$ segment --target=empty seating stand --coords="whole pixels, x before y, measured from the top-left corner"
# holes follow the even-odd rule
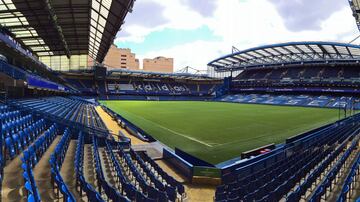
[[[85,180],[84,171],[84,150],[85,140],[84,135],[81,131],[78,136],[78,142],[76,150],[75,159],[75,164],[76,184],[76,188],[79,192],[81,197],[82,196],[84,191],[86,195],[87,200],[93,202],[100,202],[104,201],[101,196],[90,183]]]
[[[50,158],[51,173],[51,177],[53,184],[53,186],[56,191],[56,192],[57,199],[61,199],[60,198],[59,190],[60,191],[65,201],[74,202],[75,202],[75,198],[64,181],[60,173],[60,170],[64,161],[66,152],[68,148],[71,138],[71,134],[69,131],[69,129],[65,129],[65,130],[60,140]]]
[[[304,148],[291,152],[282,159],[265,168],[251,174],[243,174],[241,170],[235,170],[222,180],[226,183],[217,187],[215,198],[216,201],[237,201],[241,200],[246,201],[277,201],[281,200],[292,201],[298,201],[302,199],[313,201],[327,200],[334,185],[334,180],[339,178],[339,173],[343,173],[348,164],[348,159],[358,153],[359,136],[360,130],[359,115],[352,118],[328,127],[320,133],[305,139],[308,145]]]
[[[95,128],[106,129],[105,125],[97,113],[95,109],[95,105],[87,102],[81,99],[77,99],[74,97],[69,98],[61,97],[48,97],[44,98],[33,99],[17,100],[13,100],[12,103],[17,107],[35,111],[48,115],[52,115],[53,117],[68,120],[66,121],[82,124],[88,127]]]
[[[0,103],[1,146],[2,150],[0,158],[1,168],[1,178],[4,190],[2,196],[3,201],[65,201],[69,202],[78,201],[92,201],[96,202],[109,201],[179,201],[185,198],[184,186],[166,173],[150,158],[144,153],[138,153],[132,150],[125,150],[116,142],[81,131],[76,128],[67,127],[61,123],[55,123],[51,120],[40,118],[42,114],[27,114],[30,108],[61,117],[73,118],[82,124],[102,124],[101,118],[96,119],[97,114],[93,106],[84,101],[74,98],[51,97],[51,98],[32,99],[12,101],[11,107]],[[83,117],[96,117],[92,120],[84,121]],[[25,111],[20,111],[13,108],[18,106]]]
[[[116,144],[106,141],[106,147],[104,152],[103,150],[104,157],[109,167],[116,174],[110,178],[116,179],[114,183],[115,187],[121,190],[121,194],[125,196],[129,200],[134,201],[174,201],[183,199],[184,193],[184,186],[163,172],[155,170],[160,170],[159,168],[155,168],[148,164],[137,154],[133,150],[126,151]]]
[[[23,153],[23,157],[21,158],[22,162],[23,174],[25,184],[25,188],[27,192],[27,196],[28,200],[33,201],[39,201],[41,200],[39,191],[36,184],[36,180],[34,175],[33,173],[33,169],[37,164],[40,160],[41,158],[55,138],[57,134],[57,126],[54,124],[42,135],[37,138],[34,143],[29,146]]]
[[[12,108],[22,104],[41,111],[71,118],[82,124],[101,124],[102,120],[96,120],[97,114],[93,106],[83,100],[72,98],[64,98],[60,97],[18,101],[14,101],[16,105],[8,106],[0,103],[1,144],[2,148],[0,159],[2,173],[1,179],[6,186],[7,182],[12,185],[5,188],[2,198],[12,197],[12,200],[45,201],[57,200],[70,201],[183,201],[186,196],[184,186],[169,175],[144,152],[137,152],[131,149],[125,149],[118,142],[63,125],[41,117],[41,114],[32,114]],[[223,176],[223,184],[217,187],[214,201],[297,201],[301,200],[318,201],[335,200],[340,201],[355,200],[358,195],[359,163],[360,115],[356,115],[335,123],[293,142],[284,145],[284,156],[268,164],[258,164],[264,167],[243,174],[243,168],[238,168]],[[66,162],[70,172],[74,172],[75,177],[71,178],[63,170],[63,166]],[[16,190],[17,196],[13,197],[13,186],[23,188],[23,192]],[[74,163],[69,165],[65,159],[70,160]],[[250,95],[248,99],[254,99],[254,95]],[[47,106],[50,102],[54,108]],[[95,117],[90,120],[84,117]],[[260,98],[270,98],[265,95]],[[303,99],[309,99],[305,95]],[[68,110],[65,114],[62,110]]]
[[[164,82],[160,81],[134,81],[130,80],[125,82],[120,82],[120,84],[117,84],[112,81],[108,81],[106,87],[107,85],[107,91],[109,95],[135,95],[164,96],[175,95],[179,96],[183,96],[196,95],[194,96],[202,95],[206,96],[207,95],[211,95],[214,91],[218,84],[197,84],[174,81],[168,81]]]
[[[346,177],[342,188],[337,200],[339,202],[343,202],[349,200],[354,199],[358,202],[360,200],[360,196],[355,196],[355,188],[356,186],[359,187],[360,171],[360,152],[358,152],[358,153],[351,167],[350,166],[350,171]],[[355,197],[359,197],[359,198],[353,198]]]
[[[357,97],[349,96],[329,96],[307,95],[289,95],[267,94],[228,94],[215,99],[217,101],[225,102],[246,103],[252,103],[272,105],[297,106],[312,107],[333,108],[337,109],[347,107],[347,109],[356,109],[356,110],[360,109],[360,106],[357,101],[358,99]]]

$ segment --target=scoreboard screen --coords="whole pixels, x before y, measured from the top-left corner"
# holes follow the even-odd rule
[[[107,70],[106,67],[96,66],[95,69],[95,79],[105,79],[106,77]]]

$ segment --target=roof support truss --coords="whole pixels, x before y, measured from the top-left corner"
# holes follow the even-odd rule
[[[239,51],[212,61],[207,65],[214,67],[215,70],[222,71],[239,70],[252,67],[277,66],[281,66],[285,64],[294,64],[299,65],[312,63],[316,64],[333,62],[332,63],[342,62],[340,63],[349,62],[356,62],[360,61],[360,46],[356,45],[330,42],[291,42],[287,43],[263,46],[242,51]],[[237,63],[234,59],[238,59]],[[229,61],[227,62],[220,62],[222,61]]]

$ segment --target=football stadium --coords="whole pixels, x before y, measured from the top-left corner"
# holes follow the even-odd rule
[[[139,69],[139,61],[128,47],[114,47],[120,37],[127,37],[122,28],[127,25],[127,17],[136,11],[141,1],[129,0],[0,0],[0,110],[1,148],[0,159],[1,201],[8,202],[28,201],[32,202],[47,201],[136,202],[239,201],[290,201],[335,201],[339,202],[360,201],[360,89],[360,45],[355,44],[360,35],[348,43],[343,41],[314,40],[268,43],[239,49],[233,47],[231,52],[208,58],[205,72],[188,67],[180,71],[160,71],[174,65],[172,58],[159,57],[143,60],[143,68]],[[360,0],[348,0],[346,7],[354,28],[360,30]],[[157,9],[154,3],[150,14],[155,20]],[[138,12],[146,17],[147,12]],[[201,53],[191,52],[196,56]]]

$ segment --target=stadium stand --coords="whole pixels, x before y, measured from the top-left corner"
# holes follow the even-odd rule
[[[65,201],[77,201],[84,198],[83,191],[86,195],[88,201],[101,201],[105,200],[120,201],[140,200],[153,201],[174,201],[183,199],[185,194],[183,185],[167,174],[150,158],[144,153],[139,154],[131,149],[127,150],[114,141],[94,136],[86,135],[79,131],[77,141],[72,140],[77,133],[58,124],[52,123],[44,119],[34,120],[31,114],[24,114],[5,105],[1,105],[1,136],[5,141],[1,163],[4,175],[2,179],[4,184],[3,189],[8,190],[8,184],[20,175],[23,179],[19,182],[18,186],[25,186],[26,196],[17,195],[11,197],[25,197],[30,201],[38,201],[43,200],[47,201],[64,198]],[[76,174],[75,178],[63,171],[63,162],[70,161],[69,157],[74,159],[73,170]],[[12,169],[14,164],[20,166],[14,173]],[[5,190],[3,197],[10,197]],[[73,149],[73,155],[69,150],[69,144]],[[99,141],[103,142],[103,146],[99,146]],[[44,182],[44,176],[49,176]]]
[[[339,196],[337,200],[338,201],[345,201],[349,198],[350,198],[355,189],[356,186],[359,178],[360,160],[360,154],[359,152],[353,163],[350,169],[350,171],[345,179],[345,182],[342,188]],[[356,199],[359,200],[359,199],[360,198]]]
[[[98,96],[103,99],[116,99],[120,96],[144,96],[161,96],[186,97],[198,97],[202,96],[207,97],[211,96],[220,82],[206,77],[201,77],[194,75],[189,75],[185,76],[174,74],[171,75],[159,73],[144,73],[140,75],[133,75],[126,71],[125,72],[117,71],[113,72],[109,71],[105,80],[95,80],[91,77],[84,78],[81,74],[77,75],[73,73],[62,73],[64,78],[70,83],[79,91],[87,95]],[[122,75],[119,80],[119,74]]]
[[[333,181],[340,170],[344,170],[344,166],[349,164],[350,160],[359,153],[359,116],[331,125],[316,133],[297,140],[298,144],[294,142],[286,147],[283,153],[276,158],[271,159],[271,157],[265,158],[233,171],[223,176],[223,184],[217,187],[215,201],[236,201],[240,200],[247,201],[265,201],[272,200],[277,201],[281,200],[292,201],[298,201],[302,199],[313,201],[318,201],[322,198],[326,200],[327,192],[332,192],[328,187],[333,185]],[[300,142],[304,145],[301,146]]]
[[[2,1],[0,21],[13,23],[0,23],[0,159],[1,201],[64,201],[68,202],[79,201],[101,202],[106,201],[130,201],[143,202],[188,201],[188,191],[197,186],[193,182],[217,184],[213,201],[359,201],[360,129],[360,115],[355,113],[351,116],[292,137],[281,143],[270,147],[251,150],[241,157],[216,165],[212,165],[177,148],[173,150],[158,142],[149,134],[112,110],[98,104],[98,100],[206,100],[226,102],[334,108],[360,110],[360,73],[359,69],[360,46],[349,44],[326,42],[294,42],[262,46],[232,53],[208,63],[209,70],[220,74],[229,73],[227,78],[213,78],[208,75],[181,73],[165,73],[104,69],[102,63],[114,37],[124,21],[126,14],[132,10],[134,0],[128,0],[104,2],[93,0],[91,4],[87,1],[78,1],[71,3],[64,1],[26,1]],[[110,131],[97,111],[99,107],[112,117],[109,124],[114,124],[119,127],[119,131]],[[141,139],[140,147],[135,147],[122,131],[126,131],[135,138]],[[179,169],[187,179],[181,183],[174,175]],[[359,5],[350,0],[350,4],[356,17]],[[89,66],[89,58],[95,59],[93,68]],[[102,69],[104,75],[97,75],[97,69]]]
[[[252,70],[252,69],[247,70],[235,77],[234,80],[246,80],[250,79],[259,80],[263,80],[280,81],[286,79],[293,79],[297,80],[300,79],[309,80],[319,78],[317,79],[322,79],[326,78],[336,80],[356,78],[358,74],[358,70],[354,68],[348,67],[350,68],[336,67],[326,67],[328,66],[320,67],[315,67],[312,66],[308,67],[285,67],[278,69],[270,69],[268,68]]]
[[[233,94],[231,95],[225,95],[221,97],[215,99],[216,101],[229,102],[243,103],[264,104],[279,105],[300,106],[315,107],[338,108],[342,108],[347,107],[348,109],[352,108],[357,110],[360,109],[360,100],[358,97],[348,96],[343,96],[339,97],[335,96],[315,95],[294,95],[284,94],[280,95],[274,94]]]
[[[4,61],[0,61],[0,72],[14,79],[21,80],[25,81],[27,86],[30,88],[38,88],[57,91],[65,91],[69,92],[73,90],[74,89],[69,88],[66,84],[63,85],[50,80],[43,77],[30,72],[28,72],[18,67],[11,65]]]
[[[54,182],[54,187],[57,187],[57,190],[59,190],[63,196],[67,201],[75,201],[75,196],[71,193],[69,188],[66,184],[61,175],[61,169],[63,162],[64,162],[66,153],[70,143],[71,138],[71,134],[69,131],[69,129],[65,129],[65,130],[59,142],[56,146],[54,151],[51,155],[49,160],[51,168],[51,174],[52,182]],[[57,197],[59,200],[59,194],[57,193]],[[81,199],[77,196],[77,200]]]
[[[224,169],[222,176],[222,184],[217,187],[214,201],[355,201],[359,196],[358,185],[355,181],[358,175],[359,141],[360,137],[359,120],[360,116],[357,114],[348,118],[288,139],[285,143],[269,152],[267,151]],[[216,94],[214,101],[243,103],[315,107],[336,108],[343,110],[359,110],[359,95],[357,90],[360,83],[358,79],[359,69],[354,67],[358,59],[358,54],[351,51],[359,48],[358,46],[352,47],[348,44],[321,42],[294,42],[259,47],[237,52],[217,59],[207,64],[213,69],[223,71],[242,70],[237,76],[226,78],[223,85]],[[308,59],[314,54],[329,53],[331,45],[333,54],[325,59]],[[338,63],[333,56],[346,55],[353,55],[347,62]],[[287,58],[281,61],[278,57]],[[298,55],[293,58],[289,55]]]
[[[101,119],[98,115],[94,107],[94,105],[84,101],[80,99],[74,99],[75,97],[70,98],[60,97],[42,97],[44,98],[33,99],[29,99],[15,100],[9,101],[20,108],[26,109],[43,113],[45,114],[54,116],[61,119],[68,120],[72,122],[77,122],[89,127],[98,128],[105,128],[105,126]]]

